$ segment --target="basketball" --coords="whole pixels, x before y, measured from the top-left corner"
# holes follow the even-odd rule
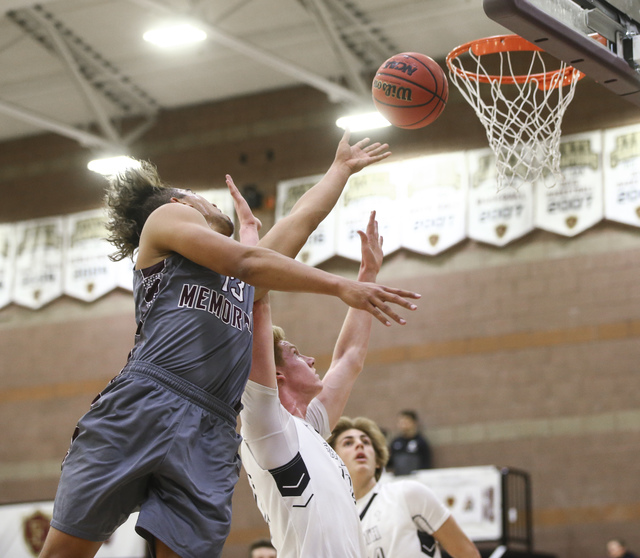
[[[374,104],[379,113],[387,119],[394,126],[405,129],[416,129],[424,127],[435,121],[442,112],[448,99],[448,82],[443,70],[431,57],[418,53],[407,52],[394,55],[383,63],[378,69],[372,84],[372,93]]]

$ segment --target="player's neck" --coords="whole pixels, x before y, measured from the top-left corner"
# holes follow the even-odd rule
[[[375,477],[370,477],[359,480],[356,476],[352,475],[352,479],[353,483],[354,493],[356,500],[366,496],[376,486],[377,482]]]
[[[279,392],[281,404],[291,415],[300,418],[305,419],[308,406],[311,402],[305,398],[299,396],[295,396],[284,389]]]

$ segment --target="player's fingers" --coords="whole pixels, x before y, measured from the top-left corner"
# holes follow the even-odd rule
[[[383,286],[381,288],[383,292],[379,295],[382,300],[396,304],[397,304],[411,310],[416,310],[418,306],[405,299],[421,299],[421,294],[410,291]]]
[[[382,312],[373,303],[369,306],[368,310],[373,316],[375,318],[386,326],[390,326],[392,325]]]
[[[385,143],[386,144],[375,143],[377,144],[372,144],[369,149],[366,150],[369,155],[376,155],[381,154],[388,151],[389,147],[389,145]]]
[[[369,143],[370,142],[370,138],[366,137],[356,143],[354,146],[360,148],[360,149],[364,149]]]
[[[379,311],[387,316],[396,322],[401,325],[405,325],[406,321],[399,315],[387,304],[381,301],[374,304],[374,305]]]

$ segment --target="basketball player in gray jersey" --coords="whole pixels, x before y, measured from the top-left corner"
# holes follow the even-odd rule
[[[366,310],[387,325],[388,318],[404,323],[388,303],[415,309],[404,297],[417,298],[415,293],[341,278],[301,264],[268,248],[275,248],[287,255],[294,254],[335,203],[350,174],[388,156],[387,146],[360,141],[351,147],[346,133],[339,144],[335,159],[326,176],[297,203],[290,216],[278,223],[264,238],[260,247],[246,246],[231,239],[234,223],[215,206],[195,193],[162,183],[154,167],[141,161],[141,169],[129,170],[112,180],[107,194],[110,240],[118,249],[113,259],[131,258],[136,250],[134,290],[138,326],[135,343],[125,368],[104,390],[79,422],[62,470],[51,525],[40,558],[90,558],[133,511],[140,510],[137,531],[149,541],[151,553],[159,558],[218,558],[229,530],[232,494],[239,472],[236,417],[251,363],[252,328],[251,315],[252,303],[270,289],[311,292],[338,296],[349,305]],[[258,223],[228,176],[228,182],[243,229],[256,230]]]

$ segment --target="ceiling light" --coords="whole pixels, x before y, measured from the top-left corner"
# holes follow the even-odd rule
[[[160,28],[148,31],[143,35],[143,39],[162,48],[184,45],[205,40],[207,36],[205,32],[189,24],[182,24],[169,27]]]
[[[111,157],[92,160],[87,164],[87,168],[92,171],[106,176],[118,174],[118,173],[122,172],[128,168],[140,168],[140,163],[136,160],[126,156],[117,156],[115,157]]]
[[[340,118],[335,122],[337,126],[344,129],[348,128],[350,131],[354,132],[391,126],[391,123],[387,120],[378,112],[371,112],[369,113],[345,116]]]

